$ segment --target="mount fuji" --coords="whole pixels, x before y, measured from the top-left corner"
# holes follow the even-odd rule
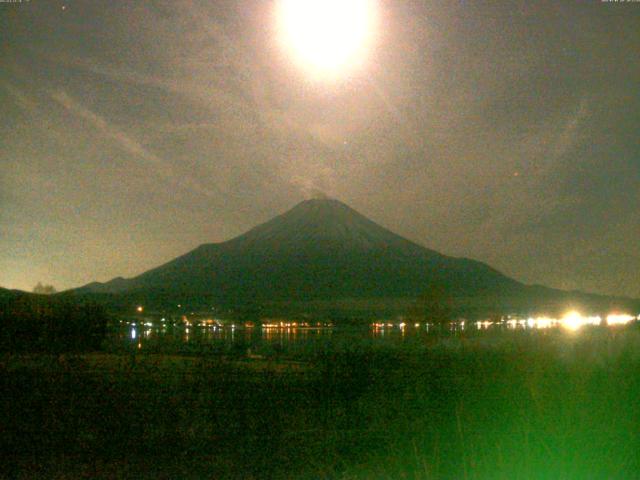
[[[468,310],[527,309],[543,305],[565,304],[576,299],[589,303],[613,303],[625,300],[525,285],[478,261],[444,255],[406,239],[377,224],[340,201],[332,199],[314,199],[301,202],[290,210],[228,241],[203,245],[158,267],[129,279],[117,278],[105,283],[95,282],[74,290],[75,294],[100,294],[129,301],[143,301],[167,305],[177,302],[201,304],[221,304],[230,306],[307,303],[339,305],[351,301],[372,305],[392,304],[400,299],[418,299],[435,290],[446,292],[447,298]]]

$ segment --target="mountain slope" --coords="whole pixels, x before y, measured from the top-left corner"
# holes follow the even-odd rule
[[[230,305],[264,304],[272,302],[333,302],[349,299],[369,300],[420,298],[436,290],[445,291],[447,296],[467,305],[474,303],[491,309],[522,306],[542,301],[549,303],[563,301],[568,294],[557,290],[526,286],[477,261],[446,256],[405,239],[384,228],[337,200],[309,200],[229,241],[202,245],[180,257],[131,279],[118,278],[103,284],[95,282],[79,289],[75,293],[100,293],[144,299],[152,298],[165,304],[188,298],[193,303],[216,303]]]
[[[231,240],[222,243],[202,245],[194,250],[161,266],[128,280],[118,278],[104,284],[93,283],[83,287],[80,291],[115,293],[137,290],[154,290],[168,293],[201,294],[233,302],[248,301],[394,297],[410,297],[420,295],[430,284],[443,284],[458,294],[515,290],[521,285],[480,262],[445,256],[409,241],[376,224],[339,201],[322,199],[302,202],[289,211]]]

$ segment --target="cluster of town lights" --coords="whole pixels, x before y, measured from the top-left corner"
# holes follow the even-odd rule
[[[334,326],[332,323],[320,322],[296,322],[281,321],[277,322],[272,322],[262,323],[262,329],[281,329],[304,328],[325,328]]]
[[[483,330],[493,326],[504,325],[510,329],[526,328],[533,329],[546,329],[554,327],[561,327],[573,332],[584,326],[591,325],[614,326],[627,324],[636,320],[640,320],[640,315],[636,317],[632,315],[613,313],[608,315],[604,318],[598,315],[587,316],[583,315],[576,311],[570,311],[560,318],[554,318],[546,316],[522,318],[513,318],[509,317],[500,321],[494,321],[486,320],[473,322],[478,330]],[[411,325],[415,328],[419,328],[421,323],[410,324],[404,323],[376,322],[371,324],[372,328],[379,330],[396,327],[402,330]],[[460,320],[455,322],[451,322],[451,326],[465,330],[465,320]],[[429,327],[429,323],[424,323],[425,327]]]
[[[544,329],[559,326],[571,331],[575,331],[584,326],[591,325],[607,325],[609,326],[622,325],[635,321],[637,317],[626,314],[609,314],[604,320],[600,315],[588,316],[583,315],[576,311],[570,311],[561,318],[539,317],[530,317],[526,319],[510,319],[505,322],[509,328],[527,327],[530,328]],[[486,321],[477,323],[478,329],[488,328],[494,323]]]
[[[494,325],[505,325],[511,329],[523,328],[540,329],[545,329],[559,326],[574,332],[584,326],[591,325],[613,326],[624,325],[636,320],[640,320],[640,315],[636,316],[618,313],[611,313],[604,318],[598,315],[586,316],[576,311],[570,311],[560,318],[554,318],[546,316],[523,318],[516,318],[508,317],[500,321],[493,321],[487,320],[474,322],[478,330],[487,329]],[[333,323],[319,322],[271,321],[262,322],[261,328],[266,329],[324,328],[333,327]],[[188,327],[194,325],[205,327],[220,328],[226,325],[219,320],[211,318],[193,322],[184,314],[181,319],[183,324]],[[398,327],[403,331],[408,325],[420,329],[421,323],[408,324],[403,321],[399,323],[376,322],[371,325],[375,330]],[[450,324],[465,330],[465,319]],[[246,328],[252,328],[256,325],[252,322],[246,322],[242,325]],[[141,314],[144,310],[144,306],[136,306],[136,311]],[[149,327],[153,324],[148,322],[140,324]],[[424,326],[428,329],[430,324],[425,322]],[[230,326],[235,329],[235,323]],[[166,319],[162,318],[163,324]]]

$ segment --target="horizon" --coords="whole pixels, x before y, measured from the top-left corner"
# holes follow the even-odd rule
[[[119,275],[104,281],[94,280],[85,284],[74,286],[64,290],[59,290],[55,293],[66,292],[95,284],[107,284],[112,281],[121,280],[130,280],[158,267],[174,261],[185,255],[194,252],[202,247],[224,244],[239,239],[252,232],[257,231],[264,225],[281,222],[282,219],[297,213],[307,205],[312,204],[319,204],[326,209],[333,208],[337,204],[358,220],[362,218],[367,222],[373,221],[338,198],[330,197],[322,193],[322,194],[303,199],[283,212],[277,214],[265,221],[257,224],[231,238],[216,242],[204,243],[191,248],[187,251],[182,253],[174,258],[166,259],[162,262],[132,276],[126,277]],[[373,222],[376,228],[385,230],[399,239],[408,241],[422,248],[429,250],[429,247],[418,242],[414,242],[403,237],[388,229],[383,225]],[[592,295],[599,295],[598,292],[590,292],[582,290],[564,290],[568,293],[584,293]],[[537,284],[527,284],[511,277],[511,279],[528,286],[537,287],[548,287],[547,285]],[[639,298],[621,295],[610,295],[614,297],[625,298],[631,300],[639,300]],[[43,286],[40,281],[35,289],[51,288],[51,285]],[[286,225],[278,224],[278,228],[286,233]],[[462,256],[453,258],[468,260],[475,260]],[[442,252],[433,252],[439,255],[449,256]],[[319,243],[324,239],[318,238]],[[312,223],[318,222],[316,218]],[[502,271],[497,272],[504,275]]]
[[[186,1],[131,5],[119,1],[107,5],[81,1],[0,3],[0,22],[7,33],[0,76],[0,106],[4,119],[0,185],[0,285],[30,291],[39,281],[61,290],[119,276],[131,277],[202,244],[228,240],[319,192],[338,198],[377,223],[414,242],[447,255],[477,259],[526,284],[640,298],[640,252],[633,238],[640,229],[639,152],[636,140],[638,100],[632,93],[640,72],[634,49],[640,39],[637,4],[603,2],[478,5],[375,1],[378,10],[351,33],[341,22],[336,29],[352,45],[334,58],[336,43],[311,43],[302,30],[275,22],[274,3],[252,0],[244,3],[195,5]]]

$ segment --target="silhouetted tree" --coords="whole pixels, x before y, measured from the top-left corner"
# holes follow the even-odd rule
[[[56,293],[57,291],[54,286],[50,285],[44,285],[40,282],[38,282],[36,286],[33,289],[33,293],[40,294],[50,295]]]

